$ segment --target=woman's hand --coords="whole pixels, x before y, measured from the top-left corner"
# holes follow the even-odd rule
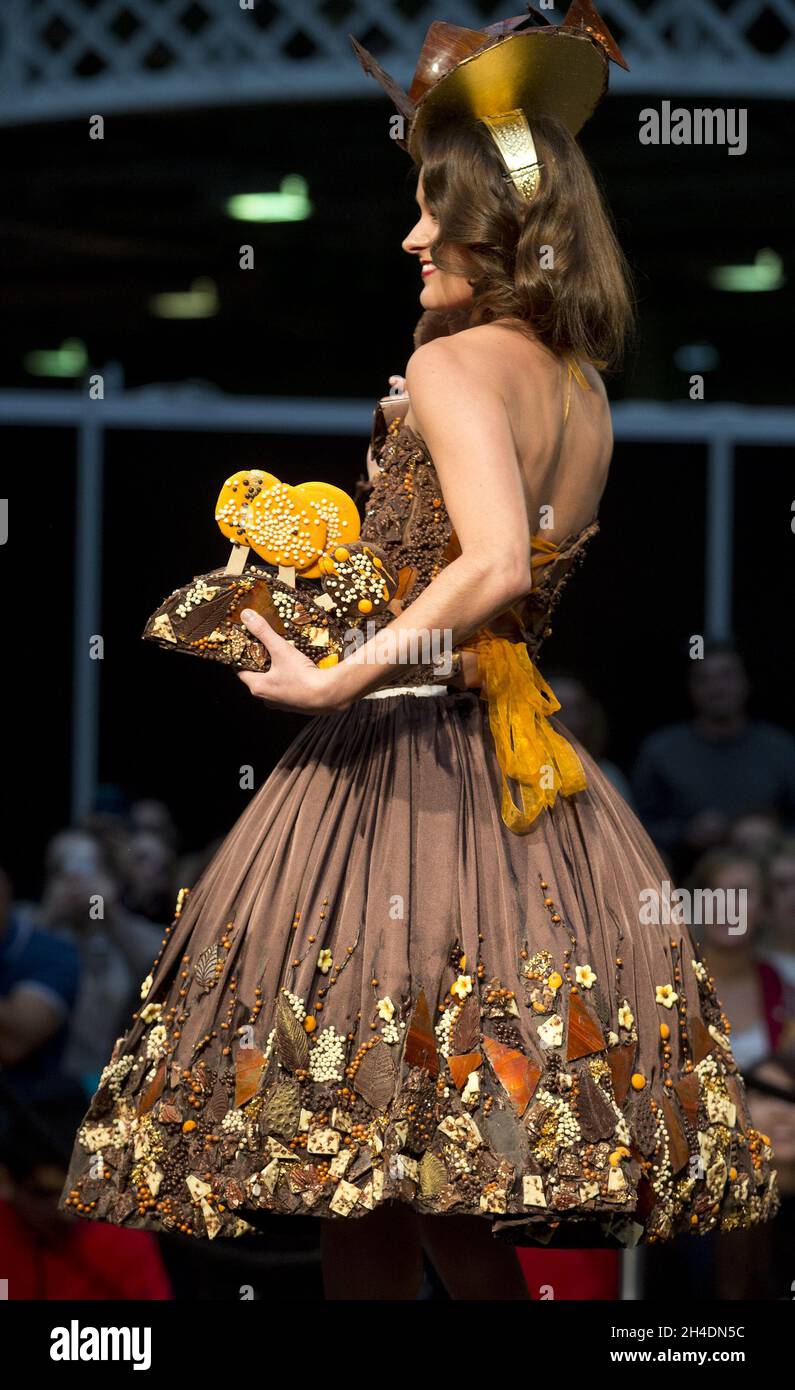
[[[266,620],[251,609],[245,609],[240,616],[247,628],[262,644],[269,654],[271,661],[270,669],[263,673],[238,672],[239,677],[254,695],[271,705],[306,714],[324,714],[347,708],[347,702],[342,701],[336,676],[337,667],[321,669],[277,632]]]

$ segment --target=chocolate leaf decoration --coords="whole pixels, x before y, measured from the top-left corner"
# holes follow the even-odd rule
[[[194,977],[201,992],[208,992],[217,980],[217,968],[219,957],[217,945],[214,943],[201,952],[197,960],[194,970]]]
[[[586,1075],[581,1075],[579,1081],[579,1091],[577,1099],[577,1108],[580,1125],[584,1138],[591,1143],[612,1137],[615,1131],[617,1118],[615,1111],[599,1085]]]
[[[453,1028],[453,1050],[457,1053],[468,1053],[474,1051],[480,1044],[480,1008],[478,1000],[474,994],[470,994],[466,998]]]
[[[636,1140],[642,1154],[647,1157],[654,1153],[657,1145],[656,1120],[651,1108],[651,1102],[648,1090],[644,1090],[636,1095],[634,1110],[634,1128]]]
[[[591,990],[593,1005],[602,1027],[607,1031],[610,1027],[610,1012],[603,991],[597,982]]]
[[[674,1088],[683,1111],[694,1127],[698,1129],[699,1091],[699,1078],[696,1072],[687,1073],[674,1083]]]
[[[230,1107],[226,1087],[219,1081],[214,1090],[207,1108],[207,1116],[213,1124],[220,1124]]]
[[[171,1103],[161,1102],[159,1109],[157,1118],[161,1123],[166,1124],[178,1125],[182,1123],[182,1112],[178,1107]]]
[[[447,1171],[444,1165],[438,1157],[430,1151],[426,1151],[419,1165],[420,1187],[423,1196],[427,1198],[435,1196],[445,1185],[447,1181]]]
[[[688,1036],[693,1057],[693,1061],[697,1064],[706,1058],[718,1045],[714,1038],[709,1034],[708,1030],[700,1016],[695,1015],[688,1017],[687,1026]]]
[[[260,1123],[263,1134],[275,1134],[286,1141],[291,1140],[297,1132],[301,1108],[300,1087],[295,1078],[291,1077],[278,1082],[266,1101],[261,1114]]]
[[[281,994],[277,1004],[276,1027],[276,1043],[279,1060],[286,1069],[292,1071],[302,1070],[306,1068],[309,1060],[309,1044],[307,1034],[286,998]]]
[[[689,1148],[687,1139],[675,1107],[667,1097],[662,1100],[663,1114],[668,1134],[669,1146],[669,1158],[674,1175],[687,1165],[689,1158]]]
[[[365,1053],[359,1066],[354,1084],[355,1089],[373,1109],[379,1111],[385,1109],[391,1100],[394,1092],[397,1078],[396,1069],[387,1044],[379,1041]]]

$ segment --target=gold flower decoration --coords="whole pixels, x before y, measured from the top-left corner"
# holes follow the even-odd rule
[[[461,1001],[472,992],[473,984],[471,975],[459,975],[451,988],[451,993]]]
[[[679,997],[670,984],[656,986],[656,1002],[669,1009],[673,1007]]]
[[[628,1030],[632,1029],[635,1021],[634,1016],[627,1000],[625,999],[618,1013],[618,1020],[621,1027]]]

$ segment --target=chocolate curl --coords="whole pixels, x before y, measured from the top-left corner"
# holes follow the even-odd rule
[[[580,31],[599,44],[610,59],[629,72],[629,67],[605,23],[590,0],[572,0],[567,16],[560,29]]]

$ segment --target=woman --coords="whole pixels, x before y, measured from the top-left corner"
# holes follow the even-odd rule
[[[706,890],[713,902],[716,895],[737,908],[729,916],[735,920],[733,930],[723,914],[704,912],[703,937],[710,969],[721,999],[732,1022],[732,1050],[739,1067],[748,1069],[769,1052],[781,1046],[786,1022],[784,986],[780,975],[771,963],[763,958],[760,938],[768,904],[769,886],[764,861],[751,854],[729,846],[703,855],[694,868],[692,882],[696,890]]]
[[[639,927],[639,894],[666,876],[646,833],[591,760],[548,715],[559,707],[532,662],[567,574],[594,531],[612,448],[609,407],[593,358],[616,358],[631,315],[624,266],[589,170],[573,137],[606,89],[607,57],[619,54],[594,10],[579,1],[558,29],[535,15],[481,32],[435,23],[428,33],[409,98],[364,54],[364,61],[397,100],[418,171],[418,220],[403,243],[422,276],[420,345],[406,367],[407,396],[378,407],[372,445],[374,477],[362,531],[399,577],[397,599],[367,642],[338,664],[319,669],[251,612],[243,618],[271,655],[268,673],[242,676],[256,698],[313,715],[194,888],[142,990],[143,1008],[116,1050],[79,1138],[63,1201],[85,1216],[212,1237],[249,1231],[263,1212],[320,1216],[328,1297],[415,1298],[424,1246],[453,1298],[526,1298],[512,1243],[618,1244],[764,1219],[776,1208],[768,1145],[750,1129],[720,1007],[684,927]],[[699,1150],[709,1155],[708,1179],[695,1175]]]

